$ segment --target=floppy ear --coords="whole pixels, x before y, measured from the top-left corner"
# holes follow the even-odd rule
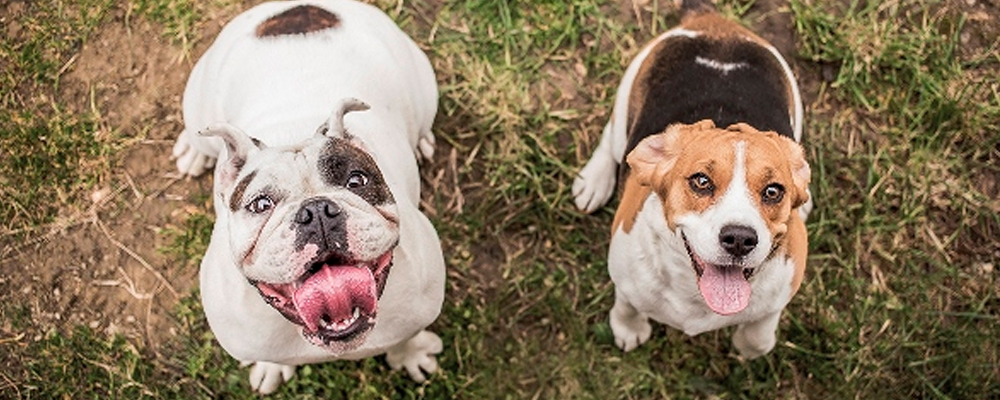
[[[264,148],[264,145],[255,139],[251,138],[244,132],[235,126],[225,123],[216,123],[197,133],[202,136],[213,136],[221,138],[225,143],[228,153],[227,159],[217,164],[218,174],[222,187],[227,187],[233,183],[246,162],[247,158],[254,153]]]
[[[792,175],[793,184],[795,188],[792,204],[793,209],[801,206],[809,200],[808,187],[811,180],[811,170],[809,165],[805,159],[803,148],[796,142],[786,137],[775,135],[783,141],[783,146],[787,155]]]
[[[657,178],[672,169],[681,153],[681,136],[688,132],[714,128],[714,123],[710,120],[704,120],[691,125],[676,124],[668,126],[664,132],[646,137],[628,154],[627,160],[637,183],[644,186],[652,186]]]

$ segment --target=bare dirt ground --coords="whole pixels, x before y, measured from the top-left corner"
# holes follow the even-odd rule
[[[48,233],[7,247],[0,257],[6,271],[17,272],[0,278],[0,289],[11,294],[12,300],[28,307],[37,325],[61,331],[77,325],[86,325],[98,331],[121,334],[154,351],[174,334],[172,315],[178,301],[197,287],[197,264],[179,262],[161,252],[166,240],[163,230],[180,225],[188,215],[209,210],[211,178],[180,179],[169,156],[174,139],[182,127],[180,106],[185,80],[197,56],[205,50],[211,39],[198,41],[189,55],[163,37],[162,28],[130,17],[120,8],[85,44],[61,81],[62,102],[82,112],[92,108],[99,111],[107,128],[134,139],[114,173],[114,186],[95,188],[91,197],[92,204],[68,212]],[[966,1],[971,17],[969,23],[981,27],[962,39],[964,45],[980,48],[988,37],[1000,33],[995,17],[999,5],[994,1]],[[787,18],[773,17],[760,11],[756,29],[787,55],[795,55],[793,29]],[[462,186],[475,184],[450,182],[454,165],[454,153],[441,148],[428,176],[432,185]],[[231,8],[200,24],[202,38],[213,38],[225,22],[239,11]],[[806,104],[811,104],[824,72],[801,69],[797,71],[807,95]],[[754,7],[771,11],[785,2],[762,0]],[[452,195],[454,202],[470,201],[459,194]],[[495,249],[484,249],[484,254],[496,253]],[[632,9],[626,0],[622,9]],[[552,83],[558,91],[559,81]]]
[[[163,37],[162,28],[128,18],[124,9],[117,9],[112,17],[86,42],[61,82],[62,102],[81,112],[94,108],[102,115],[102,125],[132,139],[120,164],[113,166],[115,186],[97,187],[91,195],[92,204],[80,206],[80,210],[67,210],[49,232],[5,249],[2,263],[13,265],[19,273],[4,276],[0,282],[0,289],[13,294],[15,301],[29,308],[36,324],[58,330],[84,325],[111,334],[122,334],[153,349],[172,334],[170,317],[178,300],[197,286],[197,265],[176,265],[172,257],[161,253],[165,238],[161,231],[184,222],[187,214],[206,205],[196,202],[210,191],[210,179],[179,179],[169,156],[173,140],[182,128],[180,106],[185,80],[193,61]],[[222,26],[208,23],[206,37],[212,37]],[[206,44],[201,42],[195,51],[200,54]]]

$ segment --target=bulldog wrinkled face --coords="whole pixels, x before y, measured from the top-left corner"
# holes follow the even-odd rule
[[[399,221],[393,197],[376,163],[360,141],[345,134],[328,136],[322,133],[296,146],[268,148],[250,140],[254,147],[242,153],[237,143],[229,153],[233,155],[217,174],[217,188],[230,220],[228,233],[233,258],[250,283],[256,287],[264,300],[290,321],[300,326],[303,334],[310,342],[337,354],[351,350],[361,344],[376,322],[378,299],[382,294],[392,263],[393,251],[399,241]]]
[[[718,314],[727,315],[738,313],[748,306],[751,293],[750,281],[757,268],[773,257],[783,242],[793,210],[806,201],[809,170],[799,146],[791,140],[769,132],[759,132],[746,125],[736,125],[725,130],[715,128],[709,120],[694,125],[670,130],[628,159],[630,163],[659,196],[669,227],[682,238],[690,256],[692,267],[698,277],[698,286],[708,306]],[[652,153],[649,145],[657,146]]]

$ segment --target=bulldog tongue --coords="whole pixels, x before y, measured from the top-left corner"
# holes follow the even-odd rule
[[[740,312],[748,305],[751,292],[750,284],[744,276],[741,268],[735,267],[720,267],[707,264],[703,264],[704,271],[698,283],[699,289],[708,306],[715,312],[721,315],[730,315]]]
[[[354,308],[359,308],[363,314],[368,314],[375,310],[376,297],[374,277],[369,269],[349,266],[330,266],[324,265],[320,270],[306,280],[292,295],[292,299],[307,330],[313,332],[319,331],[322,321],[329,323],[350,319],[353,315]]]

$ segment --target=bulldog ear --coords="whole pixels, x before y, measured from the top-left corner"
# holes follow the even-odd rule
[[[698,130],[715,128],[711,120],[704,120],[692,125],[686,125],[676,124],[668,126],[664,132],[646,137],[628,154],[627,161],[637,182],[642,186],[652,186],[656,179],[671,170],[681,153],[680,138],[684,133],[693,130]]]
[[[801,206],[809,200],[808,187],[811,180],[811,170],[809,165],[804,156],[804,151],[800,144],[786,137],[775,135],[783,141],[783,146],[789,160],[789,165],[791,170],[793,183],[795,187],[794,193],[795,195],[792,201],[792,209],[797,208]]]
[[[351,97],[340,100],[328,120],[317,129],[317,135],[321,135],[333,138],[343,138],[347,139],[351,138],[344,125],[344,115],[353,111],[364,111],[371,108],[368,104],[356,98]]]
[[[236,177],[245,164],[248,157],[254,153],[264,148],[263,144],[257,140],[250,137],[244,132],[235,126],[225,123],[216,123],[199,132],[200,136],[213,136],[221,138],[224,142],[228,151],[228,158],[222,162],[218,163],[217,168],[223,181],[223,186],[227,186],[226,182],[234,182]]]

